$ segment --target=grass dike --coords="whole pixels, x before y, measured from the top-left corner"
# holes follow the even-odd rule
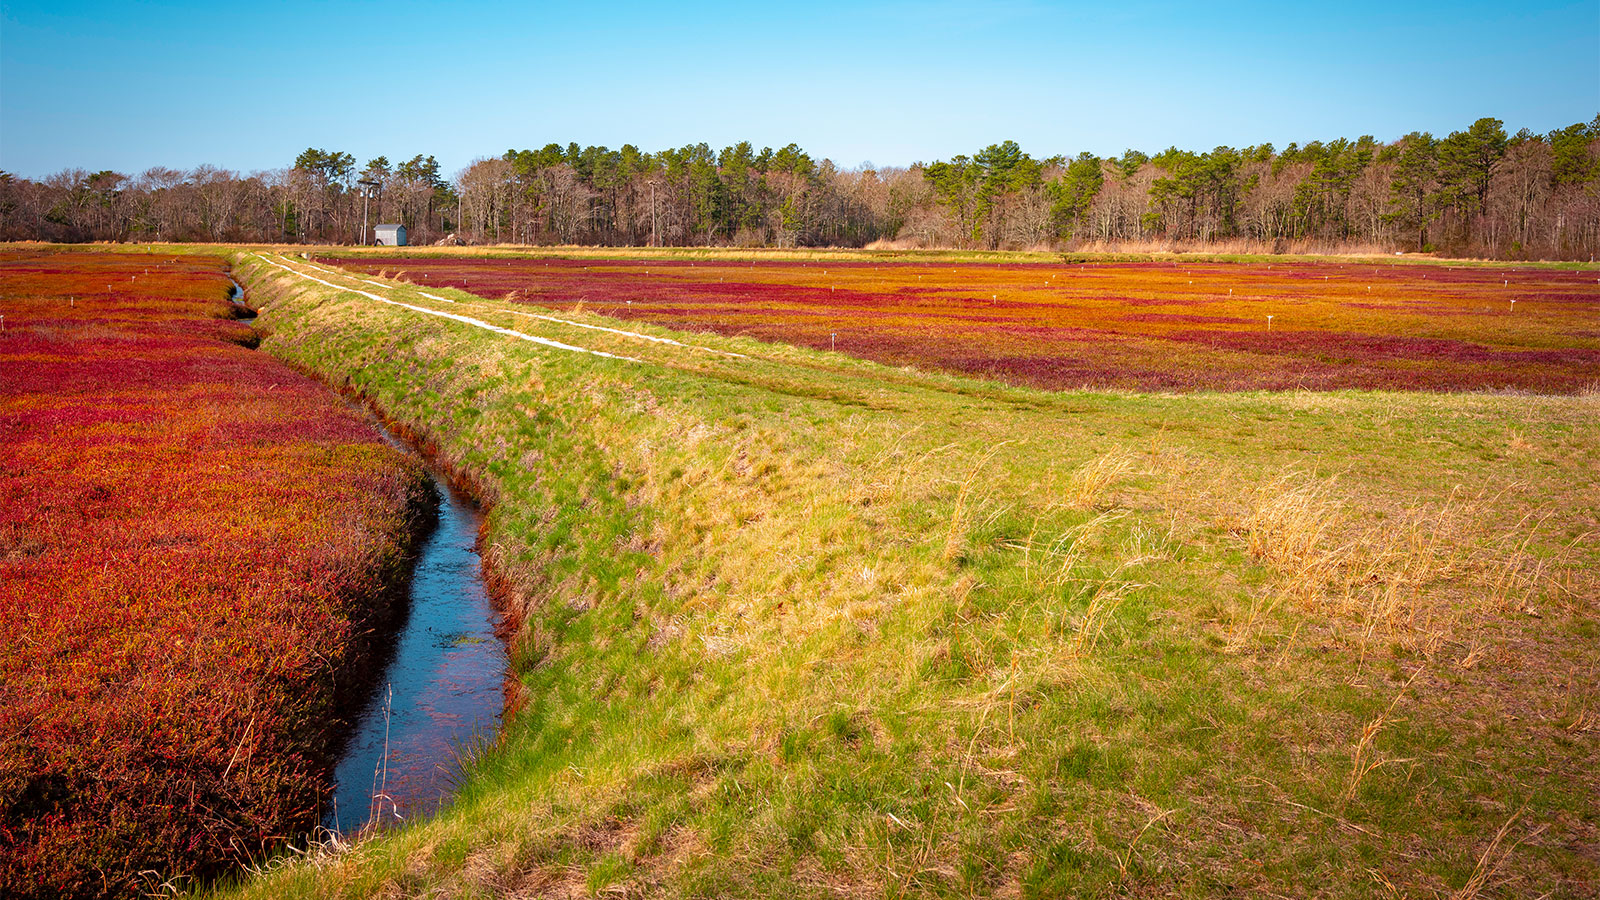
[[[679,333],[572,311],[531,323],[510,305],[381,279],[365,283],[290,256],[239,254],[234,268],[262,309],[263,349],[360,396],[435,451],[487,505],[483,547],[515,626],[510,653],[520,699],[497,744],[469,759],[456,800],[426,821],[263,865],[252,879],[214,889],[221,896],[960,896],[1281,895],[1586,896],[1598,879],[1596,794],[1600,792],[1596,511],[1600,506],[1597,397],[1517,394],[1044,392],[744,339]]]

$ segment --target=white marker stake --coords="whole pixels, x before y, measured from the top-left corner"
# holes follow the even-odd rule
[[[1268,331],[1271,331],[1273,315],[1268,315],[1267,318]]]
[[[836,344],[836,333],[830,333],[830,351],[834,351]],[[0,317],[0,322],[3,322],[3,317]]]

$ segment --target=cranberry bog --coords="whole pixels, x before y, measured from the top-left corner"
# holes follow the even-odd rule
[[[255,349],[256,332],[241,323],[221,257],[151,253],[62,251],[47,249],[0,249],[0,691],[0,894],[11,897],[116,896],[165,891],[205,874],[258,860],[318,823],[339,696],[355,682],[367,635],[382,616],[427,496],[425,475],[326,387]]]
[[[458,288],[482,297],[567,309],[579,306],[610,317],[828,349],[895,366],[917,366],[1050,389],[1109,388],[1158,391],[1336,389],[1574,393],[1600,383],[1600,277],[1591,269],[1365,261],[1021,263],[871,261],[852,257],[794,260],[574,258],[360,253],[320,257],[357,272],[394,275],[423,287]]]
[[[967,261],[891,266],[869,258],[566,260],[535,255],[363,260],[360,274],[269,251],[234,254],[237,275],[264,308],[262,349],[358,394],[423,441],[489,505],[482,537],[511,622],[511,667],[518,704],[495,745],[468,761],[457,798],[435,816],[344,848],[323,848],[217,892],[230,897],[420,896],[909,897],[1592,897],[1600,880],[1600,517],[1600,395],[1592,391],[1593,289],[1582,272],[1325,265],[1103,266],[1123,295],[1049,299],[1098,267],[990,266],[980,291]],[[1004,355],[1100,367],[1088,374],[1123,387],[1141,385],[1093,348],[1124,343],[1161,390],[1056,390],[968,375]],[[1172,337],[1199,332],[1234,342],[1276,340],[1258,311],[1342,348],[1279,356]],[[1221,386],[1293,388],[1290,369],[1335,387],[1350,373],[1433,390],[1214,390]],[[1068,354],[1045,339],[1021,343],[983,316],[1038,315],[1050,340],[1094,337]],[[1243,270],[1277,286],[1269,310],[1226,294]],[[678,329],[644,320],[657,308],[687,312]],[[887,340],[884,366],[847,341]],[[1229,316],[1246,322],[1172,321],[1171,315]]]

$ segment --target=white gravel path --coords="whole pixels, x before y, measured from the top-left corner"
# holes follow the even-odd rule
[[[573,327],[610,333],[635,339],[665,344],[693,350],[737,358],[749,358],[743,354],[687,344],[668,338],[597,325],[568,320],[552,316],[512,310],[497,310],[508,314],[557,323]],[[373,281],[338,270],[305,261],[303,264],[328,274],[351,279],[385,290],[396,290],[394,286]],[[415,290],[420,296],[446,303],[456,303],[456,301],[419,290]]]
[[[569,344],[519,332],[466,316],[434,310],[385,298],[363,290],[341,286],[274,261],[261,254],[255,254],[263,261],[297,276],[327,286],[336,290],[351,292],[378,302],[396,306],[424,314],[455,321],[536,344],[570,352],[584,353],[601,357],[638,363],[642,360]]]

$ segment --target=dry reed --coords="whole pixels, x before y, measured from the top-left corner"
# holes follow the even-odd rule
[[[1341,797],[1345,803],[1350,802],[1355,796],[1363,779],[1374,770],[1383,766],[1411,760],[1385,759],[1375,759],[1374,741],[1386,726],[1394,721],[1394,710],[1423,671],[1418,669],[1396,695],[1384,712],[1365,725],[1353,751],[1351,777]]]
[[[1136,470],[1137,458],[1125,451],[1113,451],[1101,455],[1077,469],[1069,480],[1066,491],[1067,503],[1080,508],[1096,507],[1107,490]]]
[[[1003,447],[1012,442],[1008,440],[993,445],[974,466],[960,486],[944,544],[943,557],[946,562],[952,561],[959,557],[964,551],[968,497],[978,476],[993,456]]]

